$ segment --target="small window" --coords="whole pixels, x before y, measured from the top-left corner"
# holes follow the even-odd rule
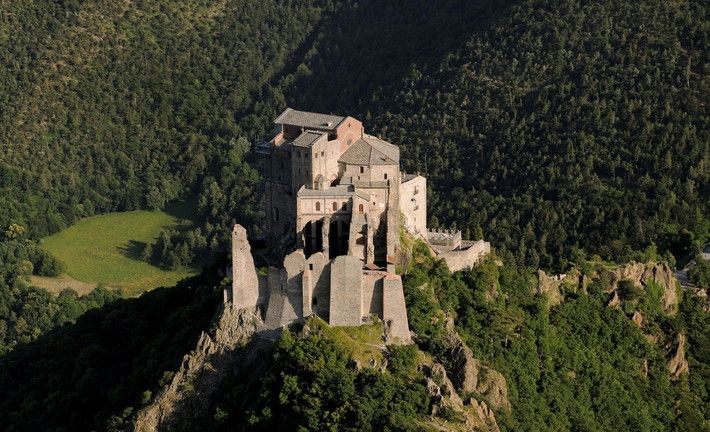
[[[386,172],[384,175],[384,179],[387,180],[388,179],[388,175]]]
[[[314,156],[314,158],[318,158],[318,153],[316,152]]]
[[[363,174],[364,172],[364,166],[360,166],[360,173]]]
[[[316,202],[315,205],[315,211],[320,211],[321,209],[320,202]]]
[[[361,214],[365,213],[364,212],[364,206],[363,204],[359,204],[358,208],[358,212]]]
[[[332,205],[332,209],[333,211],[337,211],[338,207],[336,202],[333,202]]]
[[[324,151],[321,151],[320,153],[322,158],[324,155]]]
[[[309,270],[311,270],[311,272],[314,268],[313,264],[311,262],[309,265]]]

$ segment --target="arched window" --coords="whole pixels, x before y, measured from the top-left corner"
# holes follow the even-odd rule
[[[359,204],[358,208],[358,212],[361,214],[365,213],[364,212],[364,206],[363,204]]]
[[[337,202],[333,202],[332,205],[332,209],[333,211],[337,211],[338,209]]]
[[[316,202],[315,205],[315,211],[319,212],[321,209],[320,202]]]

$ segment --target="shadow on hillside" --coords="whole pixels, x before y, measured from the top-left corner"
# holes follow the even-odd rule
[[[221,297],[219,286],[222,277],[214,267],[199,276],[184,280],[173,288],[161,288],[145,293],[138,298],[118,300],[104,307],[87,312],[74,323],[53,330],[31,343],[20,345],[0,359],[0,424],[11,430],[105,430],[107,421],[112,415],[120,414],[128,407],[139,407],[145,391],[156,391],[164,374],[177,370],[184,354],[193,348],[201,332],[207,330]]]
[[[322,37],[305,57],[293,61],[304,62],[308,69],[289,67],[296,70],[296,78],[286,92],[287,100],[294,108],[354,115],[365,121],[368,113],[376,109],[371,98],[379,90],[390,87],[396,89],[415,63],[420,71],[438,67],[449,52],[465,48],[465,44],[473,34],[486,30],[519,1],[467,0],[445,0],[437,2],[417,2],[365,0],[348,7],[341,13],[326,20],[320,32]]]

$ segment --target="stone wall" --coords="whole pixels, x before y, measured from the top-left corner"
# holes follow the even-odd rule
[[[248,243],[246,229],[237,224],[233,227],[232,238],[232,294],[226,298],[231,297],[232,302],[236,308],[253,308],[257,306],[259,295],[259,284],[249,242]]]
[[[404,216],[406,229],[413,234],[426,234],[427,230],[427,216],[426,211],[427,207],[426,192],[426,178],[418,175],[413,177],[403,174],[406,178],[402,182],[399,189],[400,193],[400,211]]]
[[[394,274],[388,274],[383,280],[383,286],[382,317],[387,325],[389,330],[387,334],[388,338],[388,342],[398,342],[409,343],[411,339],[408,323],[406,308],[401,277]]]
[[[336,326],[356,326],[362,324],[363,311],[362,310],[362,288],[361,284],[362,262],[358,259],[352,256],[344,255],[335,258],[331,263],[330,294],[330,315],[329,324]]]
[[[363,271],[361,276],[362,296],[362,309],[365,316],[373,314],[381,317],[383,313],[383,284],[382,282],[385,272],[377,271]]]
[[[452,272],[470,269],[474,265],[482,258],[486,255],[490,253],[490,243],[482,240],[479,240],[467,249],[450,251],[439,254],[438,257],[445,260],[450,271]]]

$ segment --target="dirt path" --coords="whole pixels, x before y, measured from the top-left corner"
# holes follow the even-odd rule
[[[63,274],[57,277],[53,277],[31,276],[30,280],[32,285],[43,288],[56,295],[58,295],[64,288],[72,288],[80,295],[84,295],[96,288],[97,284],[95,283],[89,283],[77,280],[66,274]]]

